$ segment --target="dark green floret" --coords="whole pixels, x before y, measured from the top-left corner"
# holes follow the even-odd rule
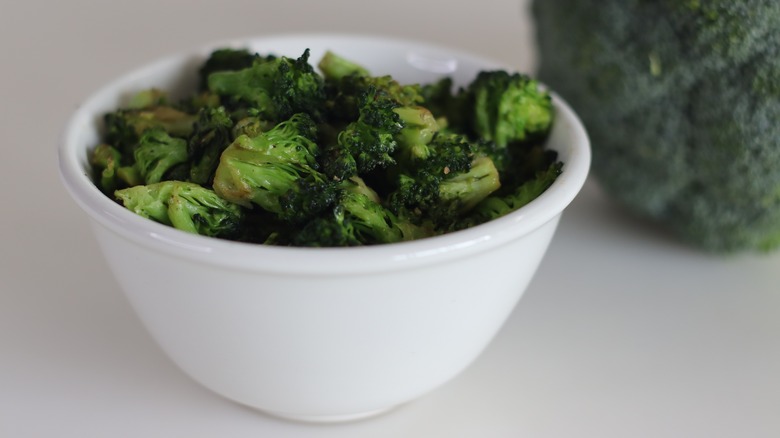
[[[229,238],[237,233],[241,221],[242,211],[238,206],[229,202],[218,196],[212,191],[195,184],[178,181],[164,181],[159,183],[147,185],[140,185],[117,191],[114,195],[125,207],[141,216],[176,228],[191,233],[214,237],[222,237]]]
[[[696,248],[723,253],[750,250],[770,250],[780,247],[780,56],[780,2],[760,0],[658,1],[628,0],[542,0],[533,2],[540,53],[540,79],[561,94],[579,114],[588,129],[593,149],[593,173],[609,195],[632,212],[656,221]]]

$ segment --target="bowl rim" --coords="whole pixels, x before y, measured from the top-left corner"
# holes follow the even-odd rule
[[[319,248],[287,247],[238,242],[192,234],[143,218],[112,201],[95,186],[83,164],[83,152],[94,145],[79,144],[78,131],[94,124],[97,102],[122,92],[123,87],[155,71],[168,69],[195,57],[201,57],[218,47],[259,45],[280,40],[306,39],[320,41],[324,39],[351,41],[361,40],[371,44],[392,44],[423,49],[432,53],[444,53],[457,59],[493,68],[507,68],[500,63],[469,52],[419,40],[374,35],[334,33],[298,33],[259,36],[217,41],[167,56],[130,71],[103,85],[86,97],[66,123],[58,149],[58,164],[61,181],[72,198],[92,220],[129,241],[169,255],[205,264],[246,271],[262,271],[303,275],[358,274],[421,266],[471,256],[520,238],[559,216],[580,191],[588,175],[591,157],[590,144],[584,125],[568,104],[552,90],[558,124],[565,123],[571,132],[572,146],[570,155],[563,165],[563,172],[545,192],[526,206],[497,219],[463,230],[413,241],[357,247]]]

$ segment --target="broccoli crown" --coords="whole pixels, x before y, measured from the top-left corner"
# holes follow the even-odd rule
[[[93,171],[97,186],[102,191],[107,194],[112,194],[117,186],[117,170],[121,164],[121,154],[117,149],[105,143],[100,143],[89,156],[89,161]]]
[[[225,199],[248,207],[255,204],[268,211],[290,220],[299,220],[313,214],[332,203],[335,191],[329,187],[332,183],[318,170],[317,156],[319,149],[316,143],[316,125],[308,114],[299,113],[254,138],[243,135],[231,143],[222,154],[214,178],[214,190]]]
[[[506,147],[511,143],[525,142],[537,138],[545,138],[550,130],[555,115],[551,97],[547,91],[541,88],[538,82],[523,74],[517,73],[510,73],[504,70],[480,71],[476,78],[466,87],[453,92],[451,80],[443,79],[420,90],[422,99],[428,107],[434,109],[445,117],[447,129],[487,141],[493,141],[498,148]]]
[[[202,185],[209,185],[219,162],[219,157],[231,142],[232,138],[231,132],[233,127],[233,122],[222,106],[216,108],[204,107],[198,112],[198,119],[194,125],[192,133],[187,144],[187,150],[189,158],[192,162],[189,177],[189,181]]]
[[[307,111],[319,117],[318,110],[322,105],[325,97],[323,79],[308,62],[309,50],[307,49],[299,58],[293,59],[282,56],[278,58],[256,58],[249,67],[238,70],[226,71],[215,71],[209,74],[207,80],[209,90],[232,101],[238,106],[245,105],[257,111],[267,119],[275,121],[285,120],[295,113]]]
[[[355,170],[359,173],[366,173],[378,167],[382,168],[392,165],[395,161],[392,155],[396,147],[395,135],[401,131],[402,126],[399,115],[393,110],[399,105],[382,90],[369,85],[359,96],[358,119],[346,126],[338,135],[337,141],[340,148],[347,152],[350,157],[334,157],[347,160],[348,164],[343,167],[351,170],[351,160],[355,161]],[[352,174],[336,175],[341,179],[353,176]]]
[[[562,172],[562,162],[552,162],[547,169],[538,171],[533,178],[527,180],[506,194],[493,194],[483,199],[464,217],[453,224],[454,229],[465,229],[503,216],[526,205],[544,192]]]
[[[152,184],[162,181],[166,173],[172,170],[176,165],[184,163],[188,160],[187,143],[184,139],[170,136],[163,128],[157,127],[144,132],[134,150],[135,165],[146,184]]]
[[[198,71],[199,77],[199,88],[205,91],[208,87],[208,78],[211,73],[222,71],[231,71],[242,70],[251,67],[256,60],[265,61],[272,61],[277,58],[273,55],[262,57],[258,54],[245,49],[222,48],[213,51]]]
[[[114,194],[125,207],[139,215],[184,231],[214,237],[223,237],[228,238],[237,233],[242,217],[242,211],[238,206],[227,201],[218,196],[212,191],[192,183],[177,181],[165,181],[147,185],[140,185],[120,190]]]
[[[361,182],[347,182],[347,187],[342,187],[337,202],[327,213],[307,223],[305,227],[293,237],[294,242],[302,246],[352,246],[370,244],[392,243],[414,239],[432,235],[430,231],[425,229],[395,215],[381,204],[374,193]]]
[[[104,116],[106,142],[116,148],[125,156],[132,155],[132,152],[140,137],[147,130],[153,128],[161,128],[173,136],[185,138],[191,134],[196,116],[178,110],[172,107],[166,105],[143,108],[126,108],[108,113]]]
[[[345,58],[334,52],[327,50],[319,62],[318,67],[326,80],[333,81],[337,81],[351,75],[364,77],[370,75],[369,71],[362,66],[352,61]]]
[[[401,169],[397,181],[397,187],[389,196],[389,206],[395,212],[420,217],[424,211],[425,216],[438,225],[449,221],[472,208],[483,199],[499,188],[501,184],[498,172],[490,158],[483,155],[476,155],[477,147],[461,134],[441,133],[435,135],[425,147],[425,153],[418,156]]]
[[[480,72],[468,88],[464,97],[470,102],[473,113],[471,128],[478,137],[494,141],[497,145],[502,147],[512,142],[522,141],[531,136],[545,136],[552,125],[553,115],[553,107],[550,95],[545,91],[541,90],[538,83],[525,75],[517,73],[511,74],[502,70]]]
[[[780,100],[778,95],[780,80],[780,3],[759,0],[665,1],[620,0],[596,1],[548,0],[533,3],[540,53],[539,78],[560,93],[580,115],[591,136],[593,148],[593,173],[608,193],[616,200],[638,214],[658,221],[676,232],[681,239],[708,251],[768,250],[780,246],[780,175],[775,164],[780,161]]]

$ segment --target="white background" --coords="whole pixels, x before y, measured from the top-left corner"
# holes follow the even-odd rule
[[[62,189],[56,170],[57,138],[69,114],[87,94],[122,72],[167,54],[225,38],[302,31],[368,32],[419,39],[475,52],[531,73],[536,63],[532,30],[524,0],[438,1],[398,0],[391,2],[351,1],[88,1],[0,0],[0,317],[0,437],[450,437],[619,438],[724,437],[777,438],[780,431],[780,256],[743,255],[726,258],[703,254],[679,244],[654,227],[625,215],[590,182],[564,215],[559,231],[533,283],[499,336],[479,360],[458,378],[427,396],[375,419],[344,425],[303,425],[270,418],[217,397],[188,379],[169,362],[144,331],[102,261],[83,215]]]

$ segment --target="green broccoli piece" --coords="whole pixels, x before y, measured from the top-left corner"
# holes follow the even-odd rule
[[[370,171],[377,167],[385,167],[395,162],[391,156],[396,146],[395,136],[401,129],[400,116],[393,110],[397,107],[394,102],[386,97],[381,90],[370,87],[361,95],[358,120],[348,125],[339,135],[338,140],[340,146],[351,153],[357,164],[358,171],[362,173]]]
[[[120,166],[121,159],[121,155],[119,151],[108,144],[102,143],[97,146],[91,153],[89,157],[89,162],[95,176],[96,183],[99,189],[104,193],[109,195],[113,193],[117,186],[117,170]]]
[[[411,129],[404,131],[404,127],[407,122],[402,118],[407,117],[411,123],[422,123],[417,116],[420,110],[419,103],[423,100],[419,84],[402,85],[390,76],[370,76],[367,69],[330,52],[319,65],[326,78],[328,121],[331,125],[347,124],[340,133],[336,144],[330,144],[326,152],[327,161],[325,165],[329,175],[337,179],[345,179],[355,175],[364,175],[379,169],[385,169],[395,164],[394,154],[399,139],[410,134]],[[415,129],[423,128],[418,125]]]
[[[375,194],[370,191],[366,192],[366,186],[360,182],[351,181],[346,184],[352,188],[342,188],[339,198],[328,215],[321,216],[307,223],[293,239],[293,243],[298,246],[352,246],[391,243],[416,239],[433,235],[430,231],[398,217],[383,206],[374,198]]]
[[[104,118],[105,128],[105,142],[116,148],[126,157],[132,157],[132,152],[141,136],[146,131],[153,128],[160,128],[173,136],[184,138],[188,137],[192,132],[193,126],[197,118],[196,115],[189,114],[169,106],[157,106],[148,108],[126,108],[105,114]]]
[[[542,90],[536,81],[525,75],[517,73],[511,74],[502,70],[480,72],[474,81],[470,83],[463,97],[472,105],[470,109],[471,129],[478,138],[495,142],[500,147],[504,147],[511,143],[524,141],[530,137],[545,137],[550,130],[554,116],[551,97],[546,91]]]
[[[213,51],[198,71],[199,79],[199,89],[202,91],[208,89],[208,78],[212,73],[222,71],[231,71],[242,70],[251,67],[257,61],[273,61],[276,57],[271,54],[266,57],[261,57],[258,53],[253,53],[244,48],[235,49],[231,48],[222,48]]]
[[[440,129],[437,121],[429,109],[421,106],[406,106],[393,109],[398,115],[403,127],[395,136],[398,146],[398,151],[395,153],[402,166],[412,166],[415,161],[427,159],[431,153],[428,147],[434,136]]]
[[[308,48],[298,59],[281,57],[270,60],[261,58],[254,61],[250,67],[234,71],[215,71],[208,75],[208,90],[239,104],[244,104],[258,111],[263,118],[276,122],[285,120],[297,112],[307,112],[315,118],[319,118],[325,95],[323,79],[308,62],[309,52]]]
[[[232,141],[233,122],[222,106],[215,108],[205,107],[200,110],[197,121],[194,125],[193,132],[187,143],[187,152],[192,165],[189,171],[189,181],[202,185],[211,185],[221,154]]]
[[[318,67],[326,80],[333,81],[337,81],[347,76],[353,75],[362,76],[370,76],[370,72],[364,67],[333,52],[328,49],[319,62]]]
[[[217,194],[227,200],[250,208],[254,204],[287,220],[298,221],[315,214],[332,203],[335,196],[333,185],[318,169],[317,156],[320,150],[316,142],[316,125],[309,115],[300,112],[270,130],[255,137],[240,136],[228,146],[222,154],[212,185]]]
[[[754,0],[670,1],[612,0],[602,1],[545,0],[533,2],[540,53],[539,78],[563,96],[579,114],[588,129],[593,149],[593,173],[606,192],[620,204],[673,230],[680,239],[704,250],[724,253],[747,250],[768,250],[780,247],[780,175],[774,163],[780,162],[780,126],[776,122],[779,116],[780,53],[780,3]]]
[[[208,236],[229,238],[237,233],[241,222],[242,210],[236,205],[226,201],[218,196],[212,191],[192,183],[177,181],[164,181],[156,184],[136,186],[116,191],[115,196],[126,208],[141,216],[155,221],[188,232]]]
[[[426,152],[400,170],[396,188],[388,197],[388,204],[391,210],[400,214],[405,212],[416,219],[418,223],[430,219],[435,226],[448,223],[468,211],[499,188],[501,184],[498,171],[490,158],[477,153],[476,145],[460,134],[448,133],[440,133],[435,135],[425,148]]]
[[[163,128],[153,128],[144,132],[134,150],[135,165],[145,184],[152,184],[162,181],[165,175],[177,165],[188,162],[187,143],[184,139],[170,136]]]
[[[506,215],[526,205],[546,191],[562,172],[562,162],[554,162],[545,170],[540,171],[531,179],[524,182],[505,195],[491,195],[481,201],[462,219],[456,221],[455,229],[463,229],[478,225]]]

